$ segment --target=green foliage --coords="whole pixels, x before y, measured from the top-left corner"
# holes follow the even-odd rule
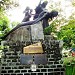
[[[75,44],[75,20],[70,20],[68,24],[64,26],[62,26],[60,32],[59,31],[57,37],[58,35],[58,39],[60,39],[64,41],[64,47],[69,47],[67,48],[73,47],[71,46]]]
[[[75,6],[75,0],[72,0],[72,5]]]
[[[44,34],[46,35],[50,35],[52,32],[55,33],[57,32],[56,29],[57,24],[56,24],[58,20],[56,20],[52,22],[49,26],[44,29]]]
[[[19,24],[19,22],[17,22],[13,21],[11,24],[12,29],[13,28]]]
[[[10,4],[10,0],[1,0],[0,3],[0,11],[4,11],[8,6]]]
[[[75,73],[75,57],[64,57],[66,58],[62,58],[63,62],[63,66],[64,64],[66,69],[65,71],[66,75],[74,75]]]
[[[68,75],[75,75],[75,65],[69,65],[71,66],[66,66],[66,70],[65,74]]]
[[[0,3],[0,37],[2,37],[7,31],[8,29],[9,31],[8,27],[9,21],[7,17],[6,15],[5,17],[5,9],[7,5],[7,3],[10,1],[8,0],[1,0]],[[1,38],[0,40],[1,42]]]
[[[9,18],[8,20],[7,16],[2,15],[0,21],[0,37],[7,33],[10,29],[9,26]]]
[[[52,31],[52,27],[50,26],[46,27],[44,30],[44,34],[46,35],[50,35]]]
[[[62,60],[64,65],[68,65],[75,64],[75,57],[66,57],[62,58]]]
[[[0,3],[0,11],[3,11],[12,7],[10,6],[13,5],[15,7],[19,6],[18,2],[15,0],[1,0]]]
[[[5,9],[6,10],[7,10],[13,6],[14,7],[19,6],[16,4],[19,4],[15,1],[17,0],[0,0],[0,37],[4,36],[10,29],[9,22],[9,20],[7,16],[6,15]],[[1,39],[0,38],[0,40],[1,40]]]

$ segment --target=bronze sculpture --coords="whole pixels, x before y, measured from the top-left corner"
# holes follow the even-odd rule
[[[25,11],[22,13],[25,13],[24,19],[21,21],[24,22],[29,21],[31,17],[32,9],[31,9],[28,7],[26,7]]]

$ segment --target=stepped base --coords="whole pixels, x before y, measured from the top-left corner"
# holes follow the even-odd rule
[[[14,50],[15,49],[11,48],[6,52],[6,58],[3,58],[2,56],[1,61],[0,68],[1,68],[0,72],[1,71],[0,75],[65,75],[65,69],[63,65],[64,64],[61,64],[59,60],[61,60],[60,49],[58,43],[57,42],[59,41],[54,41],[53,39],[53,42],[49,40],[50,41],[45,41],[45,40],[42,42],[44,53],[39,54],[35,53],[37,54],[31,53],[33,54],[29,53],[31,54],[25,54],[23,55],[27,55],[30,57],[25,57],[24,63],[22,65],[20,61],[20,56],[22,53],[21,54],[21,49],[19,49],[15,52],[17,53],[15,55]],[[35,62],[35,63],[37,67],[36,66],[36,71],[32,71],[31,69],[31,65],[34,60]],[[28,43],[27,45],[25,41],[25,43],[28,47]],[[46,56],[44,56],[42,55],[46,54]],[[18,48],[22,48],[20,47],[18,46]],[[27,60],[27,62],[25,61]],[[41,50],[42,52],[42,49]],[[46,60],[45,58],[46,57]],[[25,63],[26,62],[26,65]]]

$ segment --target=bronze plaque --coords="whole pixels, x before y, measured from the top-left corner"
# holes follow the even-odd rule
[[[47,55],[45,54],[35,54],[34,56],[34,60],[35,64],[47,64]]]
[[[28,64],[32,64],[33,62],[33,55],[27,55],[21,54],[20,57],[20,63],[23,65]]]
[[[27,54],[34,53],[43,53],[43,50],[41,42],[27,46],[23,48],[23,53],[25,54],[29,53]]]

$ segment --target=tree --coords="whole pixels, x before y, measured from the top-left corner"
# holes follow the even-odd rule
[[[72,5],[75,6],[75,0],[72,0]]]
[[[64,3],[61,1],[65,1],[67,0],[60,0],[53,2],[53,0],[51,0],[49,6],[49,8],[47,8],[51,11],[52,10],[56,10],[60,13],[59,14],[58,18],[51,23],[48,29],[47,27],[45,31],[49,33],[46,34],[50,33],[54,32],[54,33],[57,37],[57,39],[65,41],[64,42],[64,47],[67,48],[68,47],[69,48],[74,46],[75,44],[75,15],[74,17],[75,13],[75,0],[69,1],[71,0],[67,1],[70,3],[69,4],[66,2],[64,2],[68,4],[64,4],[62,7],[62,3]],[[69,12],[70,11],[65,11],[67,10],[66,9],[71,11]]]
[[[58,24],[57,25],[58,20],[56,20],[52,22],[49,26],[44,29],[44,34],[46,35],[50,35],[52,33],[56,33],[57,32],[57,28]]]
[[[7,17],[6,16],[2,16],[0,20],[0,36],[2,36],[8,32],[9,30],[9,21]]]
[[[16,7],[20,5],[19,4],[17,0],[0,0],[0,11],[3,11],[8,9],[12,7],[12,6]]]
[[[64,26],[62,26],[60,32],[59,30],[57,37],[58,35],[58,39],[60,39],[64,41],[64,47],[67,48],[71,48],[74,44],[75,46],[75,18],[74,20],[70,20],[68,24]]]
[[[7,10],[9,10],[13,5],[15,7],[19,5],[15,2],[13,2],[17,0],[12,1],[14,0],[1,0],[0,3],[0,37],[4,36],[10,29],[10,25],[9,27],[10,23],[9,25],[10,22],[7,16],[6,11]]]

